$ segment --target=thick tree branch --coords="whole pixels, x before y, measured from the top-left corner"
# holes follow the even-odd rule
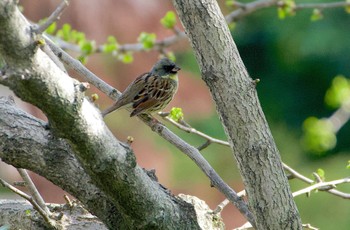
[[[258,229],[301,229],[300,217],[290,190],[287,178],[284,173],[280,157],[267,123],[259,103],[253,80],[250,78],[240,57],[225,20],[216,1],[212,0],[191,1],[185,0],[172,0],[191,43],[204,80],[209,88],[216,104],[218,113],[223,124],[242,176],[248,197],[250,207],[255,217],[256,225],[251,224]],[[277,222],[275,216],[279,217]]]
[[[122,218],[116,207],[112,202],[93,182],[83,169],[75,157],[73,152],[68,143],[62,139],[56,138],[54,134],[47,128],[47,124],[28,114],[20,110],[6,98],[0,98],[0,158],[5,162],[19,168],[26,168],[44,177],[73,195],[78,199],[95,215],[96,215],[109,226],[118,226],[119,222],[122,222]],[[103,206],[103,209],[97,208]]]

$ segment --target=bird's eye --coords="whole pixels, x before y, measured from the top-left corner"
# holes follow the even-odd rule
[[[166,70],[169,71],[170,71],[176,66],[169,65],[167,67],[166,65]]]

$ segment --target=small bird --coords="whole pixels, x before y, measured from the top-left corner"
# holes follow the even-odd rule
[[[101,113],[103,117],[115,110],[125,107],[132,110],[130,117],[132,117],[141,114],[151,114],[159,111],[165,108],[172,99],[178,88],[178,79],[177,72],[181,69],[176,64],[167,58],[163,58],[156,63],[152,68],[150,72],[142,74],[129,85],[121,95],[114,105],[113,105]]]

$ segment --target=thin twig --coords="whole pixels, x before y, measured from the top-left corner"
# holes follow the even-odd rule
[[[47,44],[44,44],[44,45],[39,48],[41,48],[43,52],[45,52],[52,61],[65,73],[67,73],[67,72],[63,64],[56,55],[55,55]]]
[[[244,4],[245,3],[241,3],[239,8],[233,11],[229,14],[225,16],[227,23],[231,23],[237,21],[245,16],[250,14],[260,9],[261,9],[276,5],[279,0],[259,0],[252,2]]]
[[[5,187],[9,189],[13,192],[17,194],[31,203],[34,209],[38,211],[41,216],[43,217],[45,221],[53,227],[57,226],[54,220],[50,218],[49,214],[45,212],[45,210],[41,208],[33,198],[33,197],[28,195],[20,190],[14,187],[13,186],[2,179],[0,177],[0,184]]]
[[[302,227],[305,229],[315,230],[319,230],[320,229],[312,226],[310,225],[312,224],[307,223],[309,224],[302,224]]]
[[[343,1],[341,2],[320,3],[302,3],[296,4],[295,9],[295,10],[306,9],[325,9],[336,8],[350,6],[350,2]]]
[[[234,229],[235,230],[245,230],[254,229],[250,223],[248,222],[246,222],[246,223],[239,227]]]
[[[83,67],[82,63],[77,60],[73,58],[63,50],[60,48],[46,36],[44,35],[45,40],[46,42],[57,57],[65,64],[70,68],[78,73],[79,75],[84,77],[90,83],[96,87],[102,92],[106,94],[113,99],[116,100],[119,98],[120,92],[99,78],[93,73],[84,66]]]
[[[229,203],[229,201],[230,200],[226,199],[222,201],[212,213],[213,214],[217,214],[221,212]],[[240,197],[242,197],[246,196],[246,194],[245,190],[243,190],[239,192],[236,194]]]
[[[41,34],[54,22],[58,20],[59,20],[60,16],[64,10],[69,4],[69,0],[63,0],[59,6],[56,9],[47,19],[42,25],[40,25],[36,28],[34,30],[37,34]]]
[[[169,122],[178,128],[186,132],[198,135],[199,136],[206,139],[207,140],[211,142],[209,143],[214,143],[222,145],[229,147],[230,147],[229,143],[227,141],[223,141],[212,137],[197,130],[190,126],[186,126],[179,123],[175,121],[169,117],[164,117],[162,116],[163,119]],[[203,149],[204,147],[200,148]],[[206,145],[205,147],[207,147]]]
[[[326,191],[332,189],[336,187],[336,185],[344,183],[350,183],[350,178],[343,178],[345,179],[341,179],[327,182],[321,182],[310,186],[306,188],[300,190],[293,193],[293,197],[300,196],[298,195],[305,194],[309,194],[314,190]]]
[[[72,202],[68,196],[66,195],[63,196],[65,200],[67,205],[71,208],[74,206]]]
[[[350,103],[345,103],[339,108],[328,118],[327,119],[332,125],[332,126],[334,133],[337,133],[340,129],[342,127],[349,121],[350,117]]]
[[[298,179],[309,184],[313,184],[316,182],[306,177],[299,173],[295,170],[291,168],[291,167],[284,163],[283,164],[284,169],[288,171],[293,177]],[[328,190],[319,190],[321,191],[325,191],[332,194],[345,199],[350,199],[350,194],[339,191],[335,189],[332,189]]]
[[[20,175],[26,183],[26,186],[28,189],[33,198],[40,207],[49,215],[51,215],[51,213],[47,206],[46,206],[45,202],[31,179],[29,175],[25,169],[17,168],[17,172],[18,171]]]

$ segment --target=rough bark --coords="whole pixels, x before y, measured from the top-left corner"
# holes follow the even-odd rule
[[[301,229],[301,220],[290,190],[287,178],[283,170],[279,153],[272,136],[258,100],[254,82],[249,76],[243,63],[216,0],[202,0],[198,1],[182,0],[173,0],[176,10],[188,36],[200,68],[203,79],[209,88],[216,105],[217,111],[222,122],[238,164],[249,199],[249,206],[255,217],[257,229]]]
[[[104,123],[99,111],[84,96],[84,86],[77,81],[72,79],[63,72],[40,50],[39,46],[42,40],[33,35],[30,25],[20,13],[13,0],[2,0],[0,4],[0,54],[7,64],[0,77],[0,84],[6,85],[21,99],[35,105],[45,113],[49,120],[49,130],[54,137],[64,139],[70,145],[71,150],[85,172],[91,178],[91,183],[100,189],[116,209],[113,213],[118,212],[114,220],[107,219],[97,210],[106,208],[95,199],[87,208],[98,216],[109,228],[136,229],[199,229],[193,206],[173,196],[155,181],[148,176],[136,163],[135,157],[131,149],[126,145],[115,139]],[[7,152],[9,146],[4,145],[0,152]],[[71,192],[74,197],[80,194]],[[83,185],[79,184],[74,185],[78,187]],[[28,159],[20,159],[24,162]],[[63,174],[67,172],[58,171]],[[80,178],[79,174],[74,176]],[[34,160],[33,164],[38,164]],[[117,222],[118,226],[113,225]]]
[[[11,230],[26,229],[33,229],[37,230],[46,229],[51,229],[43,219],[33,208],[27,201],[19,200],[0,200],[0,227],[6,227],[5,229]],[[59,211],[61,215],[58,221],[62,227],[62,229],[69,230],[83,229],[90,230],[97,230],[95,229],[103,230],[107,230],[103,223],[89,213],[83,208],[78,205],[73,207],[72,208],[64,205],[51,204],[47,207],[54,213]]]

